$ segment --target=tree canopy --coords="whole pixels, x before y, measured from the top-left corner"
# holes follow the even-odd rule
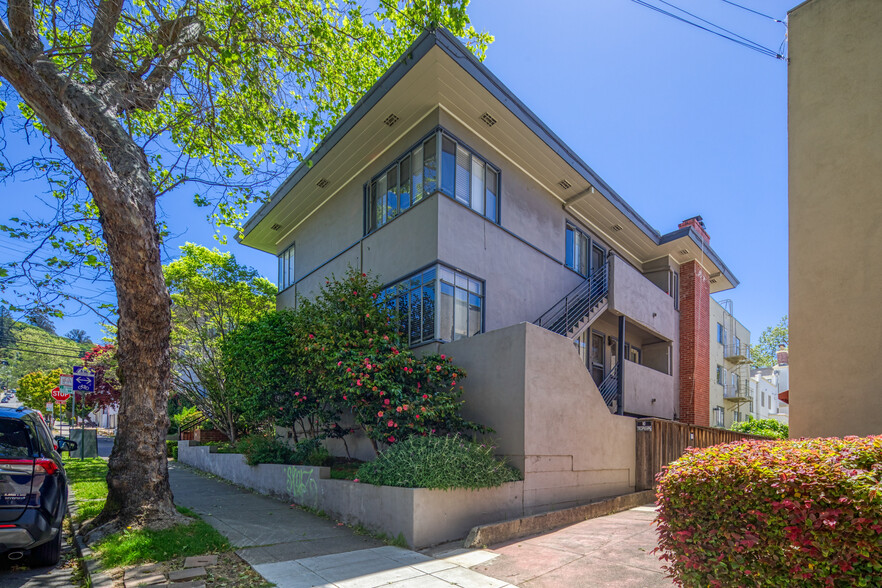
[[[781,344],[787,347],[789,336],[789,325],[788,316],[784,316],[777,325],[771,326],[766,328],[761,335],[757,343],[751,347],[751,357],[754,367],[770,367],[776,365],[777,361],[777,353]]]

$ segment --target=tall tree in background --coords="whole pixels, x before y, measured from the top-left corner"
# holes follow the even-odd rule
[[[135,0],[59,1],[7,0],[6,21],[0,20],[0,77],[20,115],[3,119],[18,130],[52,139],[40,156],[2,166],[6,174],[46,174],[58,203],[56,217],[49,220],[12,219],[12,226],[1,226],[10,235],[53,247],[42,268],[33,255],[0,271],[0,287],[30,288],[30,297],[38,306],[63,305],[76,301],[101,313],[104,309],[64,288],[70,271],[111,269],[118,314],[118,374],[122,389],[118,434],[109,464],[107,501],[95,524],[108,533],[122,524],[170,525],[178,520],[168,481],[164,434],[168,426],[166,403],[170,382],[170,299],[163,278],[160,249],[162,228],[157,219],[157,198],[186,182],[197,182],[207,190],[196,197],[197,204],[210,206],[212,219],[236,227],[247,205],[266,196],[254,190],[286,168],[278,162],[293,162],[337,121],[429,22],[447,26],[481,55],[490,39],[468,27],[467,0],[401,0],[368,15],[356,0],[328,3],[317,0]]]
[[[188,243],[180,249],[184,255],[164,267],[164,271],[172,302],[172,373],[174,390],[211,419],[215,426],[235,442],[241,413],[235,399],[227,389],[220,349],[230,333],[241,325],[255,320],[266,312],[275,309],[276,286],[251,268],[238,264],[232,254]]]
[[[54,324],[49,317],[47,312],[40,310],[34,310],[26,314],[25,321],[33,326],[37,327],[55,336],[56,332]]]
[[[85,330],[79,329],[72,329],[64,336],[67,338],[77,343],[91,343],[91,340]]]
[[[768,367],[776,365],[777,361],[777,352],[781,344],[787,347],[789,336],[789,323],[788,316],[784,316],[777,325],[768,327],[762,333],[757,344],[751,346],[751,356],[753,367]]]

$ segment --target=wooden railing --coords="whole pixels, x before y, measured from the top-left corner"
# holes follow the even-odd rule
[[[636,419],[636,491],[652,489],[655,485],[655,477],[664,466],[674,461],[684,454],[687,447],[702,448],[745,439],[766,440],[770,438],[722,429],[698,426],[660,419]]]

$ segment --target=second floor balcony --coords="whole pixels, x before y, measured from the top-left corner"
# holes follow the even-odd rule
[[[751,362],[750,345],[743,343],[738,343],[735,342],[724,345],[724,359],[735,364],[742,364]]]

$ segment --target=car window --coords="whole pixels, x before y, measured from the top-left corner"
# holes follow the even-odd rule
[[[30,458],[33,454],[33,449],[29,433],[23,421],[3,418],[0,421],[0,458]]]
[[[27,425],[30,432],[30,436],[33,449],[44,455],[49,455],[51,452],[51,444],[47,445],[47,441],[44,434],[42,425],[39,418],[35,413],[32,413],[23,419]]]
[[[55,445],[47,425],[41,418],[34,418],[40,441],[43,448],[43,453],[48,456],[55,449]]]

